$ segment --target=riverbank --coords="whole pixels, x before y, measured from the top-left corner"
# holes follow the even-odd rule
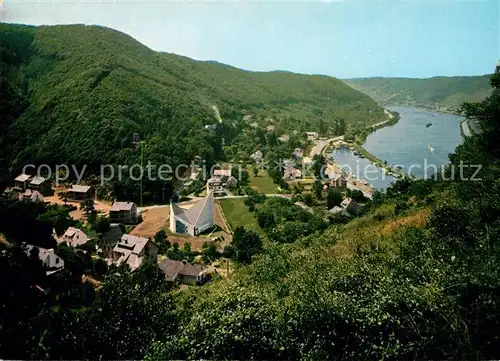
[[[384,127],[394,125],[398,123],[400,119],[400,113],[386,109],[384,111],[388,117],[387,121],[377,123],[367,127],[358,133],[354,135],[354,139],[356,143],[360,144],[364,143],[367,137],[374,132]]]
[[[407,174],[399,168],[393,167],[384,160],[378,158],[374,155],[368,151],[362,146],[356,143],[349,143],[342,141],[338,141],[325,148],[323,154],[330,152],[334,149],[342,147],[350,149],[359,153],[368,160],[374,165],[382,169],[384,172],[397,178],[407,177],[414,178],[412,175]]]

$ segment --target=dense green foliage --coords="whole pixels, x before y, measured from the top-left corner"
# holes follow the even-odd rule
[[[332,77],[303,75],[278,71],[266,73],[250,72],[214,62],[200,62],[172,54],[155,52],[122,33],[101,27],[76,25],[66,26],[34,27],[0,24],[0,67],[2,83],[0,89],[0,170],[11,175],[19,172],[25,164],[74,164],[80,170],[87,164],[85,175],[99,174],[102,164],[128,165],[139,164],[141,151],[132,141],[136,132],[144,143],[144,164],[168,164],[174,169],[177,164],[189,164],[198,155],[209,164],[224,157],[222,138],[227,143],[241,133],[245,125],[243,115],[249,113],[259,117],[272,117],[289,129],[319,130],[320,124],[333,126],[339,118],[345,119],[349,128],[364,127],[384,118],[382,110],[373,100]],[[139,186],[126,176],[123,181],[111,183],[113,196],[124,199],[138,199]],[[144,201],[162,200],[164,192],[170,197],[172,186],[160,180],[145,182]],[[208,130],[203,127],[220,121],[216,130]]]
[[[478,104],[467,104],[462,108],[465,115],[479,122],[482,133],[466,139],[450,157],[451,165],[440,181],[401,179],[384,194],[378,193],[368,205],[366,214],[343,225],[328,226],[324,220],[283,199],[253,194],[249,203],[260,225],[274,242],[260,242],[257,235],[242,228],[237,230],[235,240],[243,255],[242,262],[230,277],[204,286],[185,290],[170,290],[160,270],[151,262],[145,262],[134,274],[125,269],[97,267],[90,254],[59,246],[57,250],[69,265],[55,277],[47,277],[39,261],[23,252],[21,243],[27,241],[36,245],[56,246],[50,234],[58,222],[68,222],[67,209],[39,204],[0,202],[0,231],[11,245],[1,245],[0,262],[0,357],[8,359],[292,359],[314,360],[447,359],[498,359],[500,355],[500,134],[500,66],[491,81],[495,89],[490,97]],[[475,168],[459,169],[461,162],[467,165],[482,165],[478,180],[463,179],[475,174]],[[404,225],[420,213],[427,217],[422,224],[412,227]],[[97,287],[83,281],[83,274],[101,278]],[[173,254],[179,251],[175,242]],[[190,253],[189,246],[181,252]],[[205,249],[207,256],[214,251]]]
[[[488,75],[482,76],[474,76],[466,77],[462,76],[450,77],[436,77],[424,79],[400,78],[368,78],[348,79],[344,82],[354,88],[368,95],[382,105],[414,106],[445,111],[454,111],[458,109],[463,102],[476,102],[484,100],[492,91]]]

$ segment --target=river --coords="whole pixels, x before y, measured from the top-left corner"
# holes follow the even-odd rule
[[[448,161],[448,154],[453,152],[462,140],[460,133],[460,117],[452,114],[439,113],[422,109],[402,107],[387,107],[401,115],[398,124],[381,128],[368,136],[363,147],[378,158],[395,167],[400,166],[402,170],[419,178],[431,177],[436,171],[440,172],[442,168]],[[377,189],[385,189],[396,179],[384,173],[382,169],[371,166],[370,161],[355,156],[351,150],[346,148],[333,150],[332,155],[337,163],[346,168],[358,178],[366,180]],[[428,123],[433,124],[426,128]]]
[[[389,107],[388,109],[398,112],[400,116],[399,122],[395,125],[382,128],[368,136],[363,147],[378,158],[386,161],[393,166],[401,166],[406,173],[410,173],[419,178],[430,178],[437,171],[441,171],[442,166],[449,162],[448,156],[462,141],[460,130],[460,123],[461,117],[451,114],[439,113],[422,109],[402,107]],[[426,128],[428,123],[433,124]]]

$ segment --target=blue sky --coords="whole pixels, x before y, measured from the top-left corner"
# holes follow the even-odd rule
[[[341,2],[293,2],[179,1],[175,2],[155,1],[61,1],[3,0],[1,16],[2,21],[40,25],[80,23],[104,25],[125,32],[153,49],[175,53],[202,60],[214,60],[250,70],[284,70],[312,74],[325,74],[342,78],[373,76],[421,77],[483,74],[492,72],[500,57],[500,7],[498,1],[449,1],[375,2],[363,1]]]

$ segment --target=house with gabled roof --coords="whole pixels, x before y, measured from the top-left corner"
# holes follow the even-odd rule
[[[178,282],[185,284],[192,285],[200,285],[210,279],[210,275],[207,267],[197,264],[193,264],[182,261],[178,261],[174,260],[166,259],[159,264],[159,268],[164,272],[166,281],[169,283],[173,283]]]
[[[84,201],[93,197],[93,187],[91,186],[79,185],[72,185],[68,191],[66,192],[66,196],[69,201],[78,201],[76,202]]]
[[[112,256],[114,263],[118,266],[125,264],[127,264],[130,268],[133,271],[140,267],[145,257],[152,257],[153,262],[157,263],[158,248],[159,248],[157,244],[148,238],[140,237],[127,234],[123,234],[120,240],[113,249]]]
[[[64,268],[64,260],[55,253],[54,249],[48,249],[28,244],[25,244],[26,248],[25,252],[29,257],[34,252],[38,252],[38,257],[46,270],[46,275],[48,276],[63,270]]]
[[[337,188],[341,188],[342,189],[347,188],[347,180],[345,176],[343,174],[339,173],[335,173],[329,180],[330,186]]]
[[[110,222],[114,223],[133,224],[137,222],[138,214],[137,205],[133,202],[114,202],[109,212],[109,218]]]
[[[68,228],[63,235],[59,238],[58,239],[58,243],[65,243],[69,246],[74,248],[85,244],[91,240],[91,238],[86,235],[81,229],[74,227],[68,227]]]
[[[28,188],[32,190],[36,190],[42,194],[43,195],[47,195],[49,194],[51,190],[51,186],[50,181],[43,177],[39,176],[34,176],[30,181],[28,185]]]
[[[170,224],[169,228],[173,233],[186,234],[193,236],[197,236],[203,232],[213,227],[214,223],[214,205],[213,192],[210,191],[204,199],[200,200],[189,208],[183,208],[177,204],[173,203],[170,204]]]
[[[360,209],[360,207],[358,203],[351,198],[348,197],[343,200],[341,204],[341,207],[351,214],[355,214],[356,215],[359,213]]]

